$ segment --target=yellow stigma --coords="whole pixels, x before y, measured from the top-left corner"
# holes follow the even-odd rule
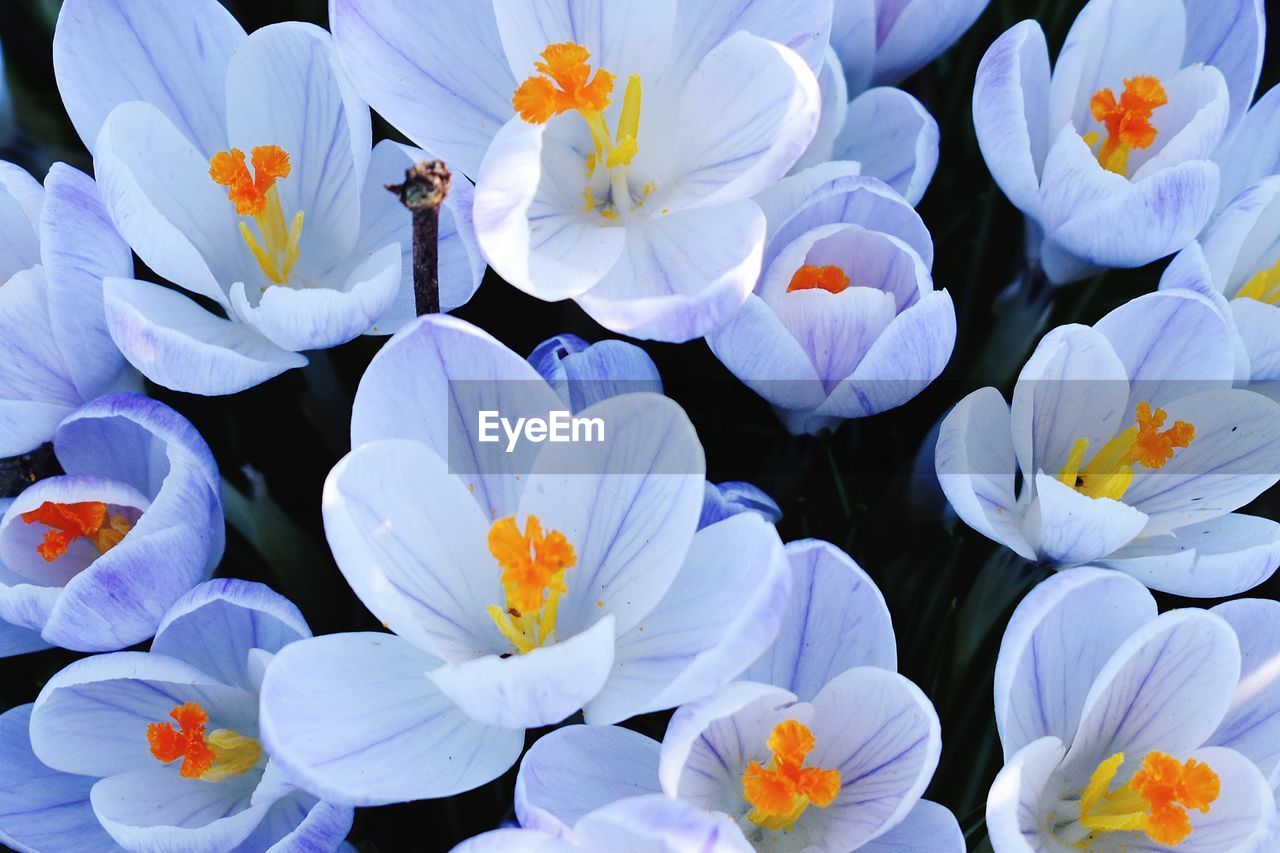
[[[1255,274],[1237,291],[1237,298],[1250,298],[1268,304],[1275,305],[1280,302],[1280,259],[1274,265]]]
[[[1145,756],[1141,767],[1126,784],[1112,790],[1111,785],[1125,758],[1124,753],[1116,753],[1098,765],[1081,795],[1079,823],[1091,833],[1076,845],[1088,849],[1098,833],[1141,831],[1156,844],[1175,846],[1193,834],[1188,809],[1207,814],[1220,793],[1220,779],[1208,765],[1192,759],[1182,763],[1165,753],[1151,752]]]
[[[1093,118],[1104,126],[1106,135],[1097,154],[1098,160],[1106,170],[1127,176],[1129,154],[1134,149],[1149,148],[1157,139],[1157,131],[1151,121],[1154,110],[1168,103],[1167,93],[1156,76],[1138,76],[1124,80],[1125,87],[1118,103],[1111,89],[1104,88],[1095,93],[1090,100],[1090,108]],[[1103,134],[1092,131],[1084,136],[1086,143],[1094,147]]]
[[[532,124],[544,124],[553,117],[575,111],[581,115],[591,134],[594,150],[587,158],[586,171],[589,180],[601,164],[610,172],[611,207],[607,205],[601,210],[606,219],[617,219],[617,213],[629,211],[634,203],[625,173],[638,153],[638,140],[642,103],[642,85],[639,75],[630,76],[625,90],[616,133],[611,133],[603,112],[611,105],[616,76],[605,69],[593,69],[589,62],[591,54],[584,46],[571,42],[549,45],[541,54],[541,61],[535,63],[536,74],[526,79],[513,94],[513,106],[522,119]],[[584,190],[588,212],[599,206],[590,182]]]
[[[241,235],[268,280],[277,284],[288,284],[290,274],[299,257],[304,214],[299,210],[288,226],[275,183],[291,174],[290,156],[278,146],[257,146],[252,149],[253,175],[249,171],[243,150],[236,148],[216,153],[210,160],[210,177],[216,183],[227,188],[229,200],[234,204],[238,215],[252,218],[257,227],[257,235],[243,219],[239,224]]]
[[[1167,416],[1166,411],[1157,408],[1153,413],[1149,403],[1143,402],[1136,407],[1136,425],[1129,427],[1102,447],[1088,464],[1083,464],[1090,443],[1084,437],[1075,441],[1067,462],[1058,476],[1059,481],[1088,497],[1121,500],[1134,479],[1134,464],[1153,470],[1161,468],[1174,456],[1176,449],[1188,447],[1195,436],[1194,425],[1178,420],[1168,429],[1161,431]]]
[[[522,655],[542,646],[555,631],[559,598],[568,591],[564,581],[564,573],[576,563],[574,549],[562,533],[554,530],[544,536],[540,520],[532,514],[526,518],[525,532],[521,533],[513,516],[492,524],[488,539],[489,550],[502,568],[501,582],[504,588],[505,608],[490,604],[487,611],[500,631]]]
[[[812,730],[796,720],[788,720],[775,725],[766,744],[774,755],[767,768],[753,760],[742,775],[744,797],[753,808],[747,816],[751,822],[768,830],[786,830],[795,823],[810,805],[825,808],[834,801],[842,786],[838,770],[803,766],[808,755],[814,749],[816,742]]]

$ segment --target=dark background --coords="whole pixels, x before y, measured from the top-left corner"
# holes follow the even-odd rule
[[[943,756],[928,795],[954,810],[972,849],[987,849],[983,817],[986,792],[1001,762],[990,698],[998,640],[1014,604],[1045,572],[997,547],[950,515],[933,476],[931,430],[954,402],[974,388],[993,384],[1007,392],[1030,348],[1046,329],[1066,322],[1094,322],[1117,304],[1154,289],[1165,261],[1140,270],[1116,271],[1058,290],[1046,306],[1001,295],[1020,272],[1022,219],[993,184],[977,148],[969,112],[975,68],[987,46],[1008,27],[1027,16],[1040,20],[1055,54],[1083,0],[994,0],[975,26],[940,60],[904,84],[936,117],[943,133],[939,168],[920,209],[936,243],[935,284],[954,296],[960,333],[949,369],[927,391],[899,410],[845,425],[831,436],[795,438],[785,432],[768,407],[726,372],[701,341],[678,346],[643,343],[663,374],[669,394],[686,408],[705,445],[710,480],[750,480],[775,496],[786,514],[779,526],[784,539],[822,537],[846,549],[881,586],[893,613],[902,671],[932,696],[943,723]],[[218,574],[266,582],[298,602],[317,633],[378,628],[346,586],[326,550],[319,510],[322,482],[346,449],[351,395],[382,339],[364,339],[314,356],[311,365],[232,398],[199,398],[152,387],[151,392],[190,418],[210,443],[228,482],[229,545]],[[91,164],[61,106],[54,82],[50,46],[59,0],[2,0],[0,31],[18,131],[0,152],[40,178],[55,159],[91,171]],[[361,851],[438,851],[511,819],[514,770],[489,785],[455,798],[359,811],[350,839]],[[572,332],[592,341],[610,337],[570,302],[548,305],[524,295],[490,275],[474,299],[456,314],[481,326],[523,355],[553,333]],[[0,662],[0,710],[31,701],[49,677],[76,656],[56,650]],[[326,25],[324,0],[225,0],[247,30],[291,18]],[[1280,80],[1280,58],[1272,35],[1259,94]],[[652,715],[627,724],[660,739],[668,715]],[[1275,518],[1280,506],[1273,489],[1251,511]],[[1280,598],[1280,580],[1271,580],[1252,594]],[[1280,2],[1267,2],[1269,18],[1280,22]],[[1187,604],[1162,595],[1164,607]],[[377,132],[396,135],[379,122]]]

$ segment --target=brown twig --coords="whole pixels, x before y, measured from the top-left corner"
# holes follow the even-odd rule
[[[450,189],[452,177],[450,172],[442,161],[423,161],[406,170],[405,180],[402,184],[386,185],[386,189],[396,194],[403,205],[412,212],[413,274],[416,313],[420,316],[440,312],[438,257],[439,227],[439,210]]]

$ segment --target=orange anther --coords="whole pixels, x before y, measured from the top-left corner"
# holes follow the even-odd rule
[[[804,265],[797,269],[787,289],[788,292],[812,289],[820,289],[835,294],[842,292],[851,285],[851,278],[839,267],[831,265],[827,266]]]
[[[120,515],[109,515],[107,505],[100,502],[59,503],[46,501],[34,510],[20,514],[22,519],[27,524],[39,523],[47,526],[42,542],[35,549],[49,563],[63,556],[75,540],[82,537],[92,540],[99,553],[104,553],[122,540],[132,527],[132,523]]]
[[[178,759],[184,759],[179,774],[186,778],[200,778],[210,770],[216,757],[215,751],[205,740],[208,715],[200,705],[190,702],[171,709],[170,715],[178,724],[177,729],[171,723],[153,723],[148,725],[146,734],[152,756],[166,765]]]
[[[525,121],[535,124],[543,124],[552,117],[574,110],[587,114],[601,114],[610,104],[615,78],[613,74],[602,69],[596,70],[593,77],[589,51],[580,45],[570,42],[549,45],[542,53],[542,60],[534,65],[541,76],[532,76],[525,80],[514,93],[513,104],[516,111]]]
[[[810,804],[824,808],[834,801],[840,790],[841,782],[838,770],[803,766],[808,755],[814,748],[816,741],[810,729],[798,721],[788,720],[775,725],[766,744],[774,755],[768,768],[755,761],[750,762],[742,778],[744,797],[754,808],[748,816],[752,822],[769,829],[785,829],[795,822]]]
[[[1149,148],[1157,139],[1157,130],[1151,122],[1154,110],[1168,103],[1167,95],[1158,78],[1150,75],[1124,79],[1125,88],[1118,102],[1110,88],[1104,88],[1095,93],[1090,100],[1091,115],[1106,128],[1107,137],[1098,155],[1099,162],[1108,170],[1124,174],[1127,169],[1128,154],[1133,149]]]

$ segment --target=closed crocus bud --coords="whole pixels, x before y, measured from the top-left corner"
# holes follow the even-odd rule
[[[104,394],[137,386],[138,380],[109,336],[103,306],[103,277],[132,275],[132,255],[108,218],[93,179],[60,162],[52,167],[43,186],[18,167],[0,160],[0,308],[0,458],[27,453],[50,439],[59,423],[82,404]]]
[[[264,668],[283,647],[312,635],[303,617],[291,603],[262,585],[232,579],[206,582],[180,598],[165,615],[148,653],[120,652],[77,661],[51,678],[33,705],[18,707],[0,716],[0,760],[7,772],[0,780],[0,841],[22,851],[100,850],[157,851],[289,850],[334,851],[350,829],[354,810],[325,803],[286,780],[261,742],[258,723],[258,692]]]
[[[715,353],[731,372],[772,404],[792,432],[818,432],[849,418],[866,417],[904,404],[940,375],[951,355],[956,331],[954,310],[949,293],[932,289],[933,244],[926,227],[910,205],[882,182],[858,176],[856,165],[832,163],[792,176],[758,198],[769,222],[762,278],[744,307],[723,330],[707,339]]]
[[[718,484],[706,483],[702,512],[699,524],[700,529],[739,514],[749,512],[757,514],[774,524],[781,520],[783,513],[776,501],[761,489],[749,483],[741,482],[725,482]]]
[[[1219,169],[1213,159],[1228,131],[1245,112],[1257,83],[1264,41],[1260,0],[1230,0],[1225,5],[1184,0],[1091,0],[1077,17],[1052,72],[1044,35],[1038,23],[1030,19],[1014,26],[992,44],[979,67],[973,98],[974,120],[984,159],[1001,189],[1032,223],[1029,251],[1053,283],[1069,282],[1108,267],[1138,267],[1182,249],[1200,232],[1218,203]]]
[[[541,377],[546,380],[575,414],[595,403],[620,394],[640,392],[663,393],[663,386],[657,368],[647,354],[638,346],[621,341],[609,340],[591,344],[574,335],[561,334],[544,341],[535,348],[528,360]]]
[[[53,645],[80,651],[108,651],[128,647],[150,637],[173,602],[212,573],[222,554],[225,536],[218,469],[205,442],[187,420],[162,404],[134,393],[103,397],[79,409],[61,423],[53,435],[53,448],[64,474],[37,481],[8,504],[0,521],[0,655]]]

